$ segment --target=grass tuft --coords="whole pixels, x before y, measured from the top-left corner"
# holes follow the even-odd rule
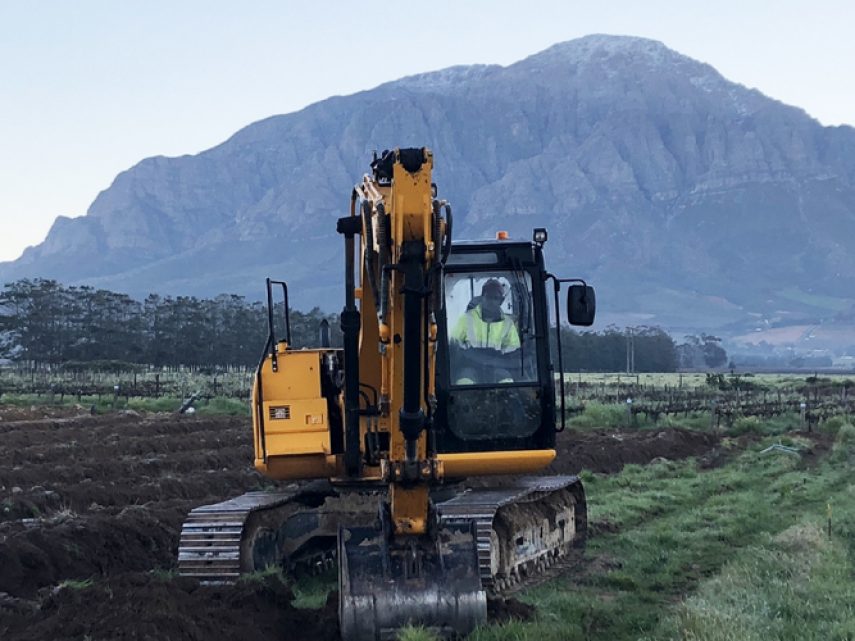
[[[81,590],[89,587],[93,585],[93,581],[90,577],[89,579],[77,580],[70,579],[62,581],[58,586],[59,589]]]
[[[584,411],[579,415],[572,418],[568,421],[568,426],[575,429],[581,430],[610,428],[626,426],[628,423],[628,418],[626,408],[622,406],[614,404],[606,404],[594,402],[590,402],[585,407]]]
[[[171,581],[179,576],[177,569],[156,568],[151,570],[150,569],[150,574],[155,578],[161,581]]]
[[[261,583],[265,582],[272,577],[278,578],[280,580],[284,581],[284,576],[280,567],[271,564],[264,569],[255,571],[254,572],[241,574],[238,579],[239,582],[257,583]]]
[[[819,426],[820,431],[826,432],[832,434],[836,434],[842,425],[849,423],[849,417],[841,415],[837,415],[829,418],[822,422]]]
[[[848,422],[840,425],[836,433],[835,442],[841,444],[848,444],[855,441],[855,426]]]
[[[439,637],[434,633],[427,629],[421,626],[406,626],[399,631],[398,641],[439,641]]]
[[[205,403],[200,405],[197,410],[200,415],[212,415],[249,416],[250,410],[248,401],[224,397],[216,397]]]
[[[736,419],[733,425],[728,431],[729,435],[737,436],[750,433],[758,434],[762,433],[765,423],[758,418],[753,416],[741,417]]]
[[[297,608],[317,609],[324,606],[330,592],[336,589],[337,577],[337,572],[334,568],[320,574],[309,577],[303,578],[292,585],[292,589],[294,594],[292,605]]]

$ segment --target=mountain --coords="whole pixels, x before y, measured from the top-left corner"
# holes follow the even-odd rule
[[[439,193],[454,204],[457,238],[489,238],[500,228],[527,239],[535,225],[549,228],[547,259],[556,274],[584,277],[597,286],[601,324],[612,322],[738,333],[784,325],[831,323],[855,312],[855,128],[822,126],[804,112],[725,79],[714,68],[670,50],[659,42],[633,37],[595,35],[559,44],[509,66],[461,66],[409,77],[352,95],[324,100],[295,113],[276,116],[249,125],[218,146],[194,156],[148,158],[119,175],[80,218],[58,218],[42,244],[27,249],[18,260],[0,264],[1,278],[42,276],[129,292],[210,295],[229,291],[260,299],[264,275],[288,279],[297,307],[340,308],[343,257],[334,219],[346,214],[351,187],[367,169],[372,151],[397,146],[429,146],[434,152]]]

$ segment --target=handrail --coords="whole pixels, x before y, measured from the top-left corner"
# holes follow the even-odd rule
[[[585,280],[575,278],[560,279],[552,274],[547,273],[545,279],[553,279],[553,289],[554,295],[556,338],[560,379],[560,393],[561,427],[556,429],[557,432],[563,432],[566,428],[565,378],[563,364],[563,357],[561,343],[560,303],[559,296],[561,283],[576,282],[586,286]]]
[[[285,281],[273,280],[268,277],[266,280],[268,323],[268,345],[272,362],[272,368],[274,372],[278,371],[277,346],[274,333],[274,321],[273,312],[274,308],[272,290],[272,285],[281,285],[283,293],[284,312],[283,314],[286,336],[285,340],[290,347],[291,343],[291,332],[289,310],[289,301],[287,284]]]

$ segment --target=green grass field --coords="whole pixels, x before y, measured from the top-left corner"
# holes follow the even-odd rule
[[[719,641],[761,639],[811,640],[855,638],[855,556],[855,486],[849,473],[855,458],[855,427],[843,423],[830,452],[818,462],[808,463],[800,456],[779,452],[761,453],[771,442],[781,442],[806,452],[812,443],[799,437],[767,437],[745,447],[729,441],[729,461],[717,469],[701,470],[693,460],[624,468],[619,475],[585,477],[590,519],[596,532],[589,543],[584,564],[574,572],[524,593],[521,599],[537,606],[536,621],[484,627],[471,636],[472,641],[669,639]]]
[[[774,535],[793,525],[821,521],[821,508],[808,515],[795,507],[803,497],[776,489],[797,487],[799,475],[791,458],[781,455],[762,458],[754,452],[746,452],[725,468],[699,474],[693,463],[667,464],[627,469],[617,477],[587,479],[592,523],[607,522],[614,533],[594,537],[589,545],[587,565],[577,574],[535,589],[523,598],[538,606],[538,618],[534,624],[512,624],[483,630],[475,639],[597,639],[686,638],[681,611],[708,581],[714,581],[729,563],[739,565],[752,546],[769,546]],[[818,507],[834,491],[822,482],[799,488],[800,494],[819,494]]]

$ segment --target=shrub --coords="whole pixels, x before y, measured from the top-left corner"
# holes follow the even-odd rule
[[[855,427],[850,423],[844,423],[838,428],[830,459],[834,462],[840,463],[851,461],[853,452],[855,448]]]
[[[583,413],[569,420],[568,425],[575,428],[582,429],[589,429],[619,427],[626,426],[628,421],[627,414],[627,410],[624,405],[593,403],[588,403]]]
[[[436,634],[421,626],[416,627],[410,626],[406,626],[400,630],[399,641],[438,641]]]
[[[837,434],[839,430],[843,425],[848,424],[848,418],[844,416],[839,415],[833,416],[824,421],[820,426],[821,431],[833,434]]]
[[[845,422],[838,428],[835,439],[835,443],[846,444],[855,442],[855,425]]]
[[[737,418],[729,431],[733,435],[740,435],[750,433],[754,433],[758,434],[763,432],[763,422],[758,417],[751,416]]]

